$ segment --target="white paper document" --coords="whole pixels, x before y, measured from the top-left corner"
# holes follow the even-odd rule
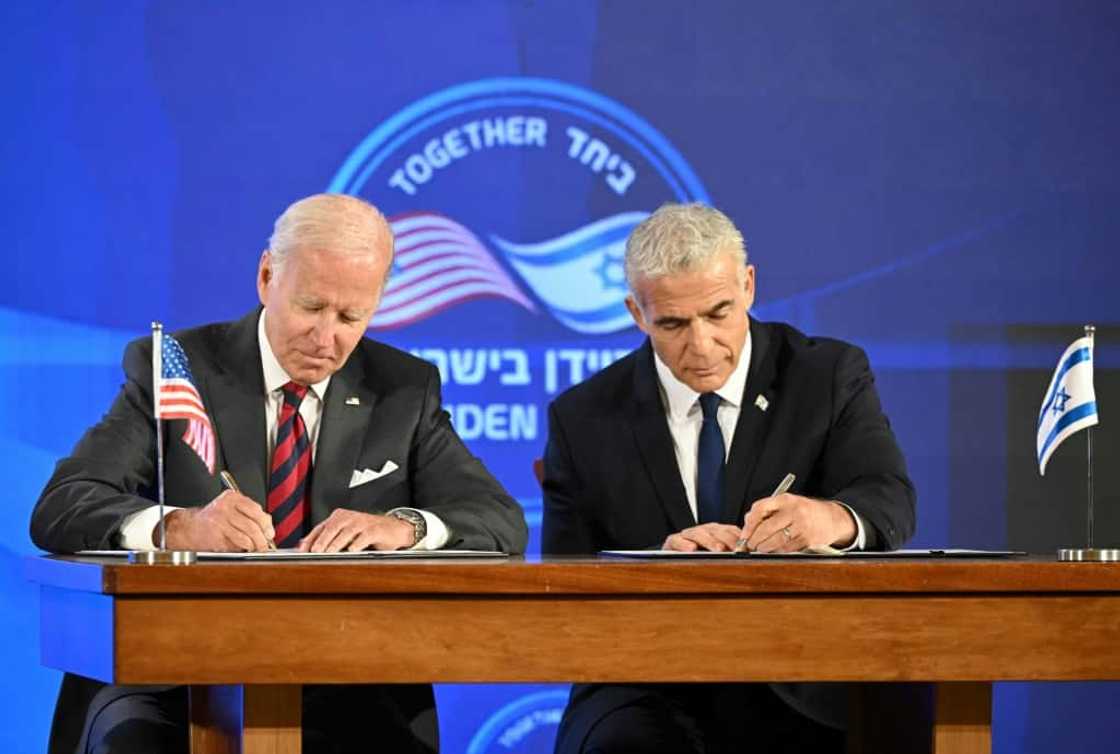
[[[782,553],[732,552],[714,552],[708,551],[686,552],[663,550],[601,550],[599,555],[609,557],[648,559],[760,559],[783,558],[946,558],[1005,557],[1027,554],[1020,551],[957,549],[906,549],[887,551],[842,551],[830,549]]]
[[[302,560],[383,560],[406,559],[487,558],[507,558],[508,554],[496,551],[456,550],[436,550],[432,551],[414,550],[381,551],[371,550],[356,552],[317,553],[302,552],[292,548],[258,552],[196,552],[197,560],[220,561],[279,561]],[[131,552],[127,550],[86,550],[75,553],[80,556],[115,557],[127,557]]]

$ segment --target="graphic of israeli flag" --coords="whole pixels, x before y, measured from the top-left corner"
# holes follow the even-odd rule
[[[586,334],[603,334],[622,330],[634,324],[624,303],[628,291],[623,268],[623,257],[626,239],[635,226],[649,215],[645,212],[625,212],[597,221],[553,239],[531,244],[520,244],[491,235],[494,245],[501,249],[512,266],[545,304],[556,319],[574,331]]]
[[[1075,341],[1062,355],[1046,393],[1039,416],[1037,434],[1037,452],[1040,474],[1044,475],[1047,462],[1060,443],[1077,431],[1098,424],[1098,415],[1093,384],[1093,338],[1084,337]]]

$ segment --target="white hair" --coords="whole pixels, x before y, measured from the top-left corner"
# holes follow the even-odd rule
[[[740,269],[745,269],[747,262],[747,252],[742,235],[729,218],[717,209],[700,203],[679,204],[667,202],[639,224],[628,237],[625,250],[625,275],[632,292],[640,279],[652,279],[679,272],[698,270],[705,267],[718,255],[728,255],[737,261]]]
[[[393,251],[393,237],[388,222],[377,208],[360,198],[343,194],[317,194],[295,201],[276,219],[268,247],[273,264],[279,270],[291,252],[304,247],[323,249],[348,256],[376,256],[387,251],[391,262]]]

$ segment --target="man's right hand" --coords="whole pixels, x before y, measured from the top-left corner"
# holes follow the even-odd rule
[[[708,523],[691,527],[669,536],[662,545],[662,550],[673,550],[686,552],[699,551],[733,551],[742,531],[739,527],[731,525],[715,523]]]
[[[230,552],[267,550],[275,534],[271,518],[257,502],[231,490],[227,490],[203,507],[178,509],[165,516],[167,549],[199,551]],[[158,524],[153,536],[153,541],[158,542]]]

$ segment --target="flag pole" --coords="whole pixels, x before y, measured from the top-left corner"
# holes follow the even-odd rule
[[[1089,425],[1086,429],[1087,445],[1087,505],[1088,517],[1087,521],[1088,547],[1090,551],[1094,551],[1094,499],[1093,476],[1093,427]],[[1087,324],[1084,329],[1086,337],[1089,341],[1091,352],[1094,352],[1095,338],[1095,325]]]
[[[196,553],[186,551],[168,551],[166,545],[164,457],[163,438],[160,405],[160,389],[162,377],[162,351],[163,327],[161,322],[155,321],[151,322],[152,337],[152,396],[155,425],[157,452],[156,464],[157,468],[157,499],[159,520],[157,549],[153,551],[132,551],[129,555],[130,563],[153,565],[158,564],[185,565],[196,561]]]
[[[164,520],[165,513],[164,456],[162,428],[159,395],[160,391],[159,387],[162,376],[162,323],[154,320],[151,324],[153,354],[152,358],[153,368],[153,409],[155,420],[157,451],[157,478],[159,525],[159,534],[158,551],[166,551],[166,528]]]
[[[1061,561],[1106,562],[1120,561],[1120,549],[1112,548],[1098,549],[1094,547],[1094,491],[1093,468],[1093,427],[1089,425],[1086,429],[1087,445],[1087,549],[1059,549],[1057,558]],[[1089,342],[1090,353],[1094,353],[1095,339],[1095,326],[1087,323],[1084,327],[1084,336]]]

